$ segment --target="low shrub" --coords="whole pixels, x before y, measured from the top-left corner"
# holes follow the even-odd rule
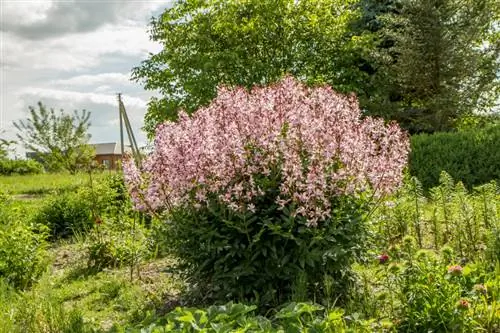
[[[412,135],[411,140],[411,149],[409,167],[410,173],[421,181],[424,189],[429,189],[439,184],[439,178],[441,171],[445,171],[458,181],[462,181],[468,189],[495,180],[500,180],[500,149],[497,148],[500,141],[500,124],[478,129],[455,132]]]
[[[32,160],[20,160],[0,159],[0,175],[22,175],[39,174],[44,172],[44,168],[39,162]]]
[[[31,224],[27,221],[23,220],[21,212],[14,209],[6,196],[0,197],[0,278],[19,289],[30,287],[45,270],[48,265],[46,249],[46,229],[38,225]]]
[[[114,268],[128,265],[133,269],[143,260],[152,257],[153,253],[149,236],[149,231],[139,219],[138,213],[134,218],[126,216],[116,216],[112,218],[99,219],[94,225],[91,231],[87,236],[85,245],[88,258],[87,267],[90,271],[95,272],[100,271],[105,268]]]
[[[53,194],[47,199],[34,218],[36,222],[46,225],[49,229],[51,239],[65,238],[77,233],[86,232],[92,225],[92,204],[76,192],[67,192],[69,193]]]
[[[230,303],[224,305],[212,306],[205,309],[185,308],[177,308],[154,323],[140,329],[128,329],[127,332],[134,333],[140,333],[182,332],[186,333],[195,332],[218,333],[241,332],[266,332],[270,333],[287,332],[323,332],[327,333],[342,332],[372,332],[391,328],[392,324],[388,322],[376,322],[372,320],[347,320],[342,309],[333,309],[327,310],[321,305],[309,303],[290,303],[283,307],[270,318],[263,317],[256,314],[256,306]]]
[[[96,217],[107,215],[114,215],[121,214],[127,210],[128,200],[120,183],[120,176],[113,175],[102,180],[98,183],[94,181],[71,192],[54,193],[47,198],[44,204],[37,213],[35,217],[35,222],[49,226],[50,234],[52,239],[66,238],[75,234],[84,233],[93,227]]]

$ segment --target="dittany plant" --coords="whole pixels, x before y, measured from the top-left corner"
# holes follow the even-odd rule
[[[307,87],[290,76],[273,85],[251,89],[222,87],[210,105],[200,109],[192,116],[181,114],[178,122],[167,122],[157,127],[154,150],[139,169],[131,160],[124,163],[125,179],[137,209],[165,213],[170,221],[168,234],[172,254],[178,257],[195,284],[210,289],[203,294],[222,299],[257,300],[268,305],[290,298],[295,290],[306,290],[310,293],[323,292],[316,282],[325,280],[325,275],[331,276],[338,285],[328,288],[329,296],[344,288],[351,261],[361,252],[364,236],[363,215],[372,199],[391,191],[400,184],[409,149],[408,138],[398,125],[367,117],[362,119],[356,97],[341,95],[328,86]]]

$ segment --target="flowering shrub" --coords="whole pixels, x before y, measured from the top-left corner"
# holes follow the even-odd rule
[[[328,294],[344,292],[349,279],[349,266],[361,251],[365,234],[363,215],[371,198],[391,191],[401,182],[409,148],[408,139],[396,124],[385,125],[382,120],[362,118],[355,97],[338,94],[328,86],[309,88],[288,77],[270,87],[258,87],[251,90],[221,88],[217,97],[211,104],[199,110],[191,117],[181,113],[178,123],[166,122],[157,128],[154,151],[138,169],[131,160],[124,161],[125,179],[136,209],[167,213],[168,224],[166,235],[171,253],[177,257],[194,285],[205,287],[204,296],[223,300],[234,299],[241,301],[254,300],[267,305],[285,301],[305,290],[309,293],[321,292],[323,279],[328,275],[335,285],[328,287]]]
[[[281,179],[276,202],[281,208],[292,202],[297,208],[296,213],[306,217],[310,226],[329,217],[332,209],[330,202],[331,196],[347,195],[359,195],[370,188],[378,194],[390,191],[401,182],[403,169],[407,162],[409,144],[406,136],[396,124],[385,126],[382,120],[369,117],[362,119],[356,97],[340,95],[328,87],[307,88],[292,78],[288,77],[273,86],[253,89],[250,93],[243,88],[232,89],[221,88],[217,97],[209,106],[202,108],[191,118],[181,112],[179,123],[167,122],[157,127],[154,152],[143,165],[143,170],[148,176],[147,190],[141,191],[144,184],[138,171],[130,161],[124,164],[127,181],[137,208],[154,210],[189,203],[206,204],[208,194],[217,194],[220,199],[236,210],[255,210],[253,200],[264,193],[255,180],[256,174],[269,175],[277,171]]]

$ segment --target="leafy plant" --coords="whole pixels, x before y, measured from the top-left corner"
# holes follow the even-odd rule
[[[355,98],[336,93],[328,86],[309,88],[288,77],[271,87],[257,87],[252,90],[221,88],[219,95],[208,107],[199,110],[191,118],[184,113],[176,124],[168,122],[158,128],[154,151],[142,165],[142,174],[131,160],[124,161],[125,179],[136,209],[159,215],[164,214],[168,222],[167,235],[169,252],[176,257],[196,288],[208,299],[254,301],[267,307],[287,301],[301,289],[310,297],[328,294],[333,297],[341,297],[349,284],[349,267],[361,252],[365,238],[364,216],[373,200],[390,191],[400,183],[408,149],[407,137],[396,124],[385,125],[380,119],[362,118]],[[328,292],[317,284],[329,278],[332,282]],[[301,275],[307,277],[301,281],[296,280]]]
[[[47,230],[38,225],[26,223],[22,218],[21,212],[15,209],[7,197],[1,197],[0,203],[0,278],[18,289],[23,289],[31,286],[44,271],[48,265],[46,250],[46,242]]]
[[[152,254],[149,237],[149,231],[137,219],[137,215],[133,219],[124,214],[109,218],[99,219],[95,224],[86,238],[86,251],[88,256],[87,267],[90,271],[95,272],[100,271],[105,268],[114,268],[128,265],[130,268],[130,276],[132,279],[134,270],[140,276],[138,265],[143,260],[151,257]]]
[[[20,160],[0,159],[0,175],[24,175],[39,174],[44,172],[44,168],[40,163],[33,160]]]
[[[96,218],[105,215],[116,215],[125,211],[128,204],[128,199],[119,184],[120,180],[116,178],[117,176],[111,176],[111,178],[100,179],[98,183],[94,181],[84,186],[79,187],[76,191],[59,193],[57,191],[47,198],[44,204],[37,213],[34,219],[37,223],[48,225],[52,239],[65,238],[69,237],[75,234],[84,233],[91,229],[96,221]]]
[[[354,320],[348,324],[343,311],[339,309],[326,310],[320,305],[309,303],[290,303],[284,306],[270,318],[263,317],[255,314],[256,307],[230,302],[224,305],[212,306],[205,309],[187,308],[178,308],[156,322],[140,330],[140,332],[150,333],[173,332],[193,333],[198,332],[214,333],[245,332],[267,332],[271,333],[286,332],[324,332],[328,333],[341,332],[372,332],[380,326],[372,321]],[[139,329],[130,329],[126,332],[139,332]],[[386,329],[391,327],[386,325]]]
[[[426,190],[438,185],[441,172],[445,171],[455,180],[462,181],[469,190],[476,186],[482,185],[491,181],[500,179],[500,151],[496,145],[500,140],[500,124],[479,129],[456,132],[413,135],[411,139],[411,149],[409,167],[411,174],[419,179]]]

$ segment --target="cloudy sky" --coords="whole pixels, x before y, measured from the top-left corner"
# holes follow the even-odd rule
[[[141,85],[130,80],[130,71],[150,54],[160,50],[159,45],[150,41],[147,30],[149,20],[163,11],[173,0],[28,0],[0,0],[0,131],[5,131],[2,137],[15,138],[16,131],[11,122],[27,117],[29,106],[35,106],[39,100],[47,106],[68,111],[85,109],[91,112],[91,126],[92,142],[114,142],[119,140],[119,134],[116,92],[122,92],[125,106],[139,141],[145,144],[145,135],[140,131],[147,102],[152,93],[144,91]]]

